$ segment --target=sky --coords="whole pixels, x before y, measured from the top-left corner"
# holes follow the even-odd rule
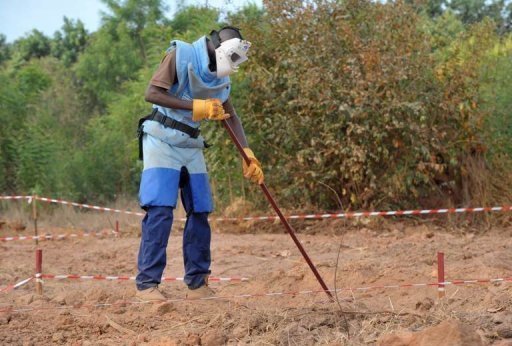
[[[106,11],[107,7],[99,0],[81,0],[77,1],[71,0],[0,0],[0,33],[6,36],[7,42],[11,43],[15,40],[26,35],[34,29],[41,31],[47,36],[52,37],[55,31],[60,30],[63,23],[63,17],[65,16],[71,19],[80,19],[84,24],[86,29],[90,32],[96,31],[100,24],[100,11]],[[253,3],[261,6],[263,0],[164,0],[164,2],[169,8],[169,12],[165,15],[170,18],[177,8],[177,3],[188,5],[203,5],[207,4],[213,7],[230,10],[235,10],[244,4]]]

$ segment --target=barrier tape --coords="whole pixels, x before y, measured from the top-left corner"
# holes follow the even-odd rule
[[[477,207],[436,209],[414,210],[384,211],[373,211],[353,212],[339,213],[311,214],[293,215],[285,216],[286,219],[317,219],[340,218],[353,218],[364,217],[387,216],[421,215],[444,214],[466,213],[487,212],[501,212],[512,211],[512,206],[497,206],[493,207]],[[35,196],[0,196],[0,199],[29,199],[29,204],[32,198],[51,203],[56,203],[97,210],[131,215],[144,216],[144,213],[123,210],[78,203],[57,199]],[[211,218],[215,221],[239,221],[262,220],[278,220],[279,216],[251,216],[247,217],[223,217]],[[186,221],[186,218],[180,218],[176,221]]]
[[[118,280],[120,281],[135,280],[135,276],[116,276],[94,275],[76,275],[70,274],[64,275],[42,274],[42,279],[56,279],[60,280],[65,279],[91,280],[105,280],[114,281]],[[209,277],[208,280],[210,282],[222,282],[249,281],[249,279],[245,277]],[[163,277],[162,281],[168,282],[175,281],[183,281],[183,277]]]
[[[0,196],[0,200],[4,200],[19,199],[31,199],[34,197],[32,196]]]
[[[403,284],[373,286],[353,288],[342,288],[335,290],[328,290],[333,293],[347,291],[351,292],[364,291],[375,289],[405,288],[422,287],[432,287],[442,285],[466,285],[505,282],[512,282],[512,276],[505,278],[484,279],[468,280],[457,280],[433,283]],[[167,303],[212,300],[210,301],[243,298],[281,297],[288,296],[293,296],[324,293],[324,290],[305,290],[303,291],[294,291],[272,292],[257,294],[244,294],[229,296],[218,296],[194,299],[179,298],[166,300]],[[113,303],[81,304],[81,305],[50,307],[22,307],[16,308],[12,306],[4,306],[0,307],[0,312],[7,312],[18,313],[43,310],[48,310],[90,308],[108,307],[132,305],[149,304],[156,303],[147,301],[143,302],[127,301],[120,301]],[[157,302],[161,304],[163,302]]]
[[[411,283],[388,285],[369,286],[352,288],[352,287],[337,289],[337,291],[364,291],[378,289],[406,288],[421,287],[427,287],[431,286],[442,287],[445,285],[459,285],[483,283],[512,282],[512,277],[507,277],[503,278],[485,279],[463,280],[456,280],[431,283]],[[64,275],[42,274],[42,279],[72,279],[95,280],[120,280],[124,281],[129,280],[135,280],[135,276],[115,276],[93,275]],[[209,282],[232,281],[249,281],[249,279],[244,277],[208,277]],[[161,281],[183,281],[183,277],[164,277]]]
[[[125,210],[116,209],[105,207],[96,206],[94,205],[82,204],[74,202],[67,201],[59,199],[54,199],[43,197],[36,196],[35,199],[42,201],[51,203],[55,203],[74,206],[77,207],[85,208],[102,211],[106,211],[116,213],[121,213],[131,215],[135,215],[142,216],[146,215],[144,213],[127,211]]]
[[[466,208],[431,209],[423,210],[410,210],[396,211],[354,212],[327,214],[316,214],[294,215],[284,216],[288,219],[316,219],[339,218],[373,217],[376,216],[391,216],[414,215],[439,214],[459,213],[493,211],[495,212],[500,211],[512,211],[512,206],[504,206],[500,207],[488,207]],[[259,220],[277,220],[279,216],[262,216],[260,217],[227,218],[216,218],[215,221]]]
[[[0,293],[6,293],[18,288],[26,284],[31,281],[34,277],[30,277],[15,284],[12,284],[2,288],[0,288]]]
[[[0,237],[0,242],[14,241],[23,240],[51,240],[55,239],[58,240],[66,238],[89,237],[96,237],[104,235],[110,235],[112,234],[117,237],[120,233],[113,230],[111,231],[94,232],[86,233],[74,233],[53,235],[51,234],[44,234],[36,236],[14,236]]]

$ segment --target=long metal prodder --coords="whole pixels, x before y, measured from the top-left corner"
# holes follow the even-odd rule
[[[295,232],[282,213],[268,189],[264,183],[259,185],[270,203],[275,211],[278,215],[282,223],[298,248],[304,258],[320,284],[325,292],[331,300],[334,300],[333,296],[314,265],[300,242],[296,236]],[[233,130],[226,120],[222,121],[224,127],[225,127],[237,148],[243,159],[247,164],[250,164],[250,160],[243,150],[243,148],[236,136]]]

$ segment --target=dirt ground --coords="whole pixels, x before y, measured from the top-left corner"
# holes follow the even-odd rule
[[[180,282],[163,283],[161,287],[171,301],[158,304],[139,304],[134,298],[134,281],[64,280],[45,279],[43,296],[36,295],[33,282],[7,293],[0,294],[0,345],[21,345],[63,344],[72,345],[236,345],[240,344],[289,345],[375,345],[380,336],[396,331],[419,331],[451,318],[462,321],[479,333],[487,346],[504,341],[498,329],[512,321],[512,282],[503,282],[446,286],[446,298],[438,299],[437,287],[383,288],[365,290],[344,290],[348,288],[415,283],[432,283],[437,281],[437,251],[445,252],[446,280],[508,278],[512,276],[512,227],[504,226],[485,229],[449,226],[439,217],[437,221],[384,219],[347,224],[344,220],[293,221],[298,237],[329,287],[339,289],[336,302],[329,301],[290,237],[278,223],[260,221],[239,223],[213,222],[212,253],[212,275],[220,277],[248,277],[250,281],[211,283],[221,299],[206,301],[185,301],[185,285]],[[43,249],[43,272],[47,274],[112,275],[135,275],[139,236],[137,216],[121,226],[121,236],[87,237],[41,241],[39,247]],[[34,241],[29,241],[0,242],[0,288],[27,278],[34,274]],[[175,223],[168,248],[168,265],[164,276],[183,276],[180,223]],[[5,223],[0,230],[0,236],[34,234],[30,224],[17,227],[16,222],[2,214]],[[77,233],[78,229],[42,227],[41,231],[55,234],[66,232]],[[312,293],[298,293],[308,290],[317,291]],[[266,293],[286,293],[272,296]]]

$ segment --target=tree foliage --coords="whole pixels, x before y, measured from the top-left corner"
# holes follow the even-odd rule
[[[27,62],[33,58],[39,58],[47,56],[51,54],[51,48],[50,39],[40,31],[36,29],[33,29],[30,34],[25,37],[18,40],[14,43],[14,59],[15,59],[21,62]]]
[[[1,65],[10,58],[10,51],[9,46],[6,41],[6,36],[0,33],[0,65]]]
[[[69,66],[76,62],[80,53],[84,50],[88,39],[88,34],[83,24],[80,20],[74,21],[64,16],[64,23],[62,27],[62,32],[60,31],[55,32],[53,40],[51,43],[51,52],[53,56],[62,61],[65,66]]]

